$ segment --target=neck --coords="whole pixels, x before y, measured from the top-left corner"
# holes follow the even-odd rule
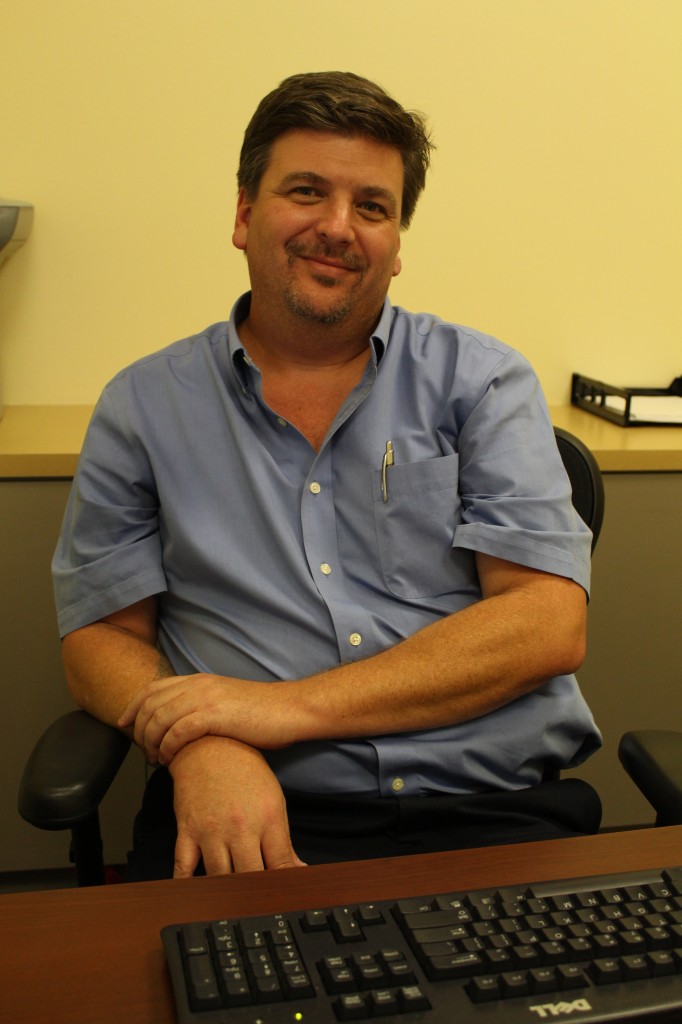
[[[374,317],[370,323],[362,324],[343,322],[336,324],[327,324],[308,321],[301,317],[286,316],[275,318],[263,317],[252,307],[247,318],[238,325],[238,334],[249,355],[262,370],[267,366],[271,367],[307,369],[312,371],[338,368],[360,361],[364,364],[368,356],[369,340],[378,318]]]

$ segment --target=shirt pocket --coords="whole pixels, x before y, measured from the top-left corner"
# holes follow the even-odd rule
[[[456,528],[461,518],[461,504],[458,491],[458,454],[445,456],[414,463],[396,464],[388,468],[386,473],[387,501],[383,500],[381,472],[375,473],[374,511],[379,553],[385,582],[389,590],[398,596],[410,599],[452,592],[463,582],[457,553],[452,547]]]

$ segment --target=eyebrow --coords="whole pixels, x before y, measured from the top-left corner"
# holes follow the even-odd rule
[[[280,188],[285,188],[297,181],[303,181],[311,185],[329,186],[333,183],[328,179],[314,172],[308,171],[294,171],[287,174],[280,182]],[[390,207],[392,212],[398,212],[398,201],[393,192],[381,186],[368,185],[361,187],[360,192],[366,199],[382,199]]]

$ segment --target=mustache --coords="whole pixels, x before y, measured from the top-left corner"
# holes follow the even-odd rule
[[[313,259],[322,258],[332,260],[353,271],[364,271],[367,267],[365,260],[360,256],[329,245],[312,247],[296,241],[291,241],[285,247],[286,251],[290,257],[297,257]]]

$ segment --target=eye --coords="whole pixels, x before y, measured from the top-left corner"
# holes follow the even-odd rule
[[[359,204],[359,209],[361,213],[366,219],[373,220],[381,220],[386,218],[388,214],[386,208],[377,202],[370,200],[366,200]]]
[[[292,188],[289,193],[294,199],[309,200],[317,200],[320,196],[320,192],[315,187],[308,185],[299,185]]]

